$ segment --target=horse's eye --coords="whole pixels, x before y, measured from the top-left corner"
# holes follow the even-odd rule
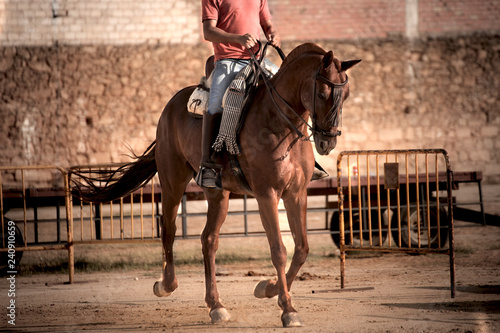
[[[326,100],[330,97],[329,96],[328,94],[324,92],[320,92],[319,94],[318,92],[318,98],[322,100]]]

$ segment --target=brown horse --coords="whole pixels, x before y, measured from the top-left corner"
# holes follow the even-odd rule
[[[260,298],[278,296],[278,303],[283,311],[281,318],[284,327],[303,325],[288,294],[293,282],[309,251],[306,230],[307,186],[313,173],[314,159],[312,144],[302,133],[307,132],[308,126],[307,121],[311,116],[312,124],[311,130],[318,153],[326,156],[336,145],[339,119],[343,103],[349,94],[346,70],[361,60],[342,62],[335,58],[332,51],[327,52],[315,44],[304,44],[294,49],[285,59],[278,73],[268,82],[259,86],[239,136],[241,151],[239,163],[258,205],[261,219],[270,247],[272,260],[278,278],[260,282],[253,293]],[[201,131],[202,121],[189,115],[186,107],[188,99],[195,87],[187,87],[176,94],[165,107],[158,124],[156,142],[135,162],[130,164],[119,177],[106,186],[86,196],[89,200],[105,202],[129,193],[147,181],[158,171],[162,192],[162,221],[161,234],[165,255],[161,281],[154,283],[154,294],[160,297],[169,295],[179,286],[174,272],[173,245],[176,228],[175,224],[178,207],[187,185],[198,170],[201,157]],[[206,291],[205,301],[210,310],[210,316],[213,323],[228,321],[230,317],[220,300],[216,284],[215,257],[219,240],[219,232],[228,212],[229,193],[246,193],[230,170],[228,158],[224,156],[222,176],[223,190],[203,189],[208,203],[207,221],[201,237],[205,269]],[[285,272],[287,258],[286,249],[282,241],[278,218],[278,204],[281,198],[284,202],[290,227],[295,243],[294,253],[289,270]]]

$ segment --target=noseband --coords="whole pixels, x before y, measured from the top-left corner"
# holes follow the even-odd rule
[[[339,118],[342,114],[342,106],[341,101],[342,97],[343,87],[347,84],[348,80],[347,73],[346,76],[346,80],[340,84],[332,82],[327,78],[320,74],[321,65],[314,79],[323,83],[332,88],[332,106],[326,116],[328,120],[332,123],[332,127],[338,126]],[[313,120],[312,134],[318,133],[324,136],[329,137],[336,137],[341,135],[341,131],[331,132],[320,129],[316,124],[316,89],[317,85],[315,81],[314,89],[314,93]]]

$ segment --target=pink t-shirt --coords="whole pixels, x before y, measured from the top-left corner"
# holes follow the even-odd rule
[[[248,33],[259,39],[261,28],[261,24],[272,18],[268,8],[267,0],[202,0],[202,21],[207,20],[217,20],[216,27],[226,32],[242,35]],[[239,59],[247,59],[251,57],[245,47],[239,44],[231,43],[213,43],[215,57],[215,61],[222,59],[234,58]]]

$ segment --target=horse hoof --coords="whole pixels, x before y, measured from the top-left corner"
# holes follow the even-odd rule
[[[299,317],[297,312],[291,312],[289,313],[284,313],[281,317],[283,327],[301,327],[304,325],[303,324]]]
[[[225,322],[229,321],[231,317],[230,316],[228,312],[225,308],[218,308],[211,311],[210,312],[210,316],[212,324],[216,324],[218,323]]]
[[[162,285],[161,281],[156,281],[154,285],[153,290],[154,294],[158,297],[166,297],[171,295],[173,293],[165,291]]]
[[[255,286],[254,291],[254,296],[257,298],[267,298],[266,293],[266,287],[269,281],[270,280],[264,280],[262,281],[261,281]]]

